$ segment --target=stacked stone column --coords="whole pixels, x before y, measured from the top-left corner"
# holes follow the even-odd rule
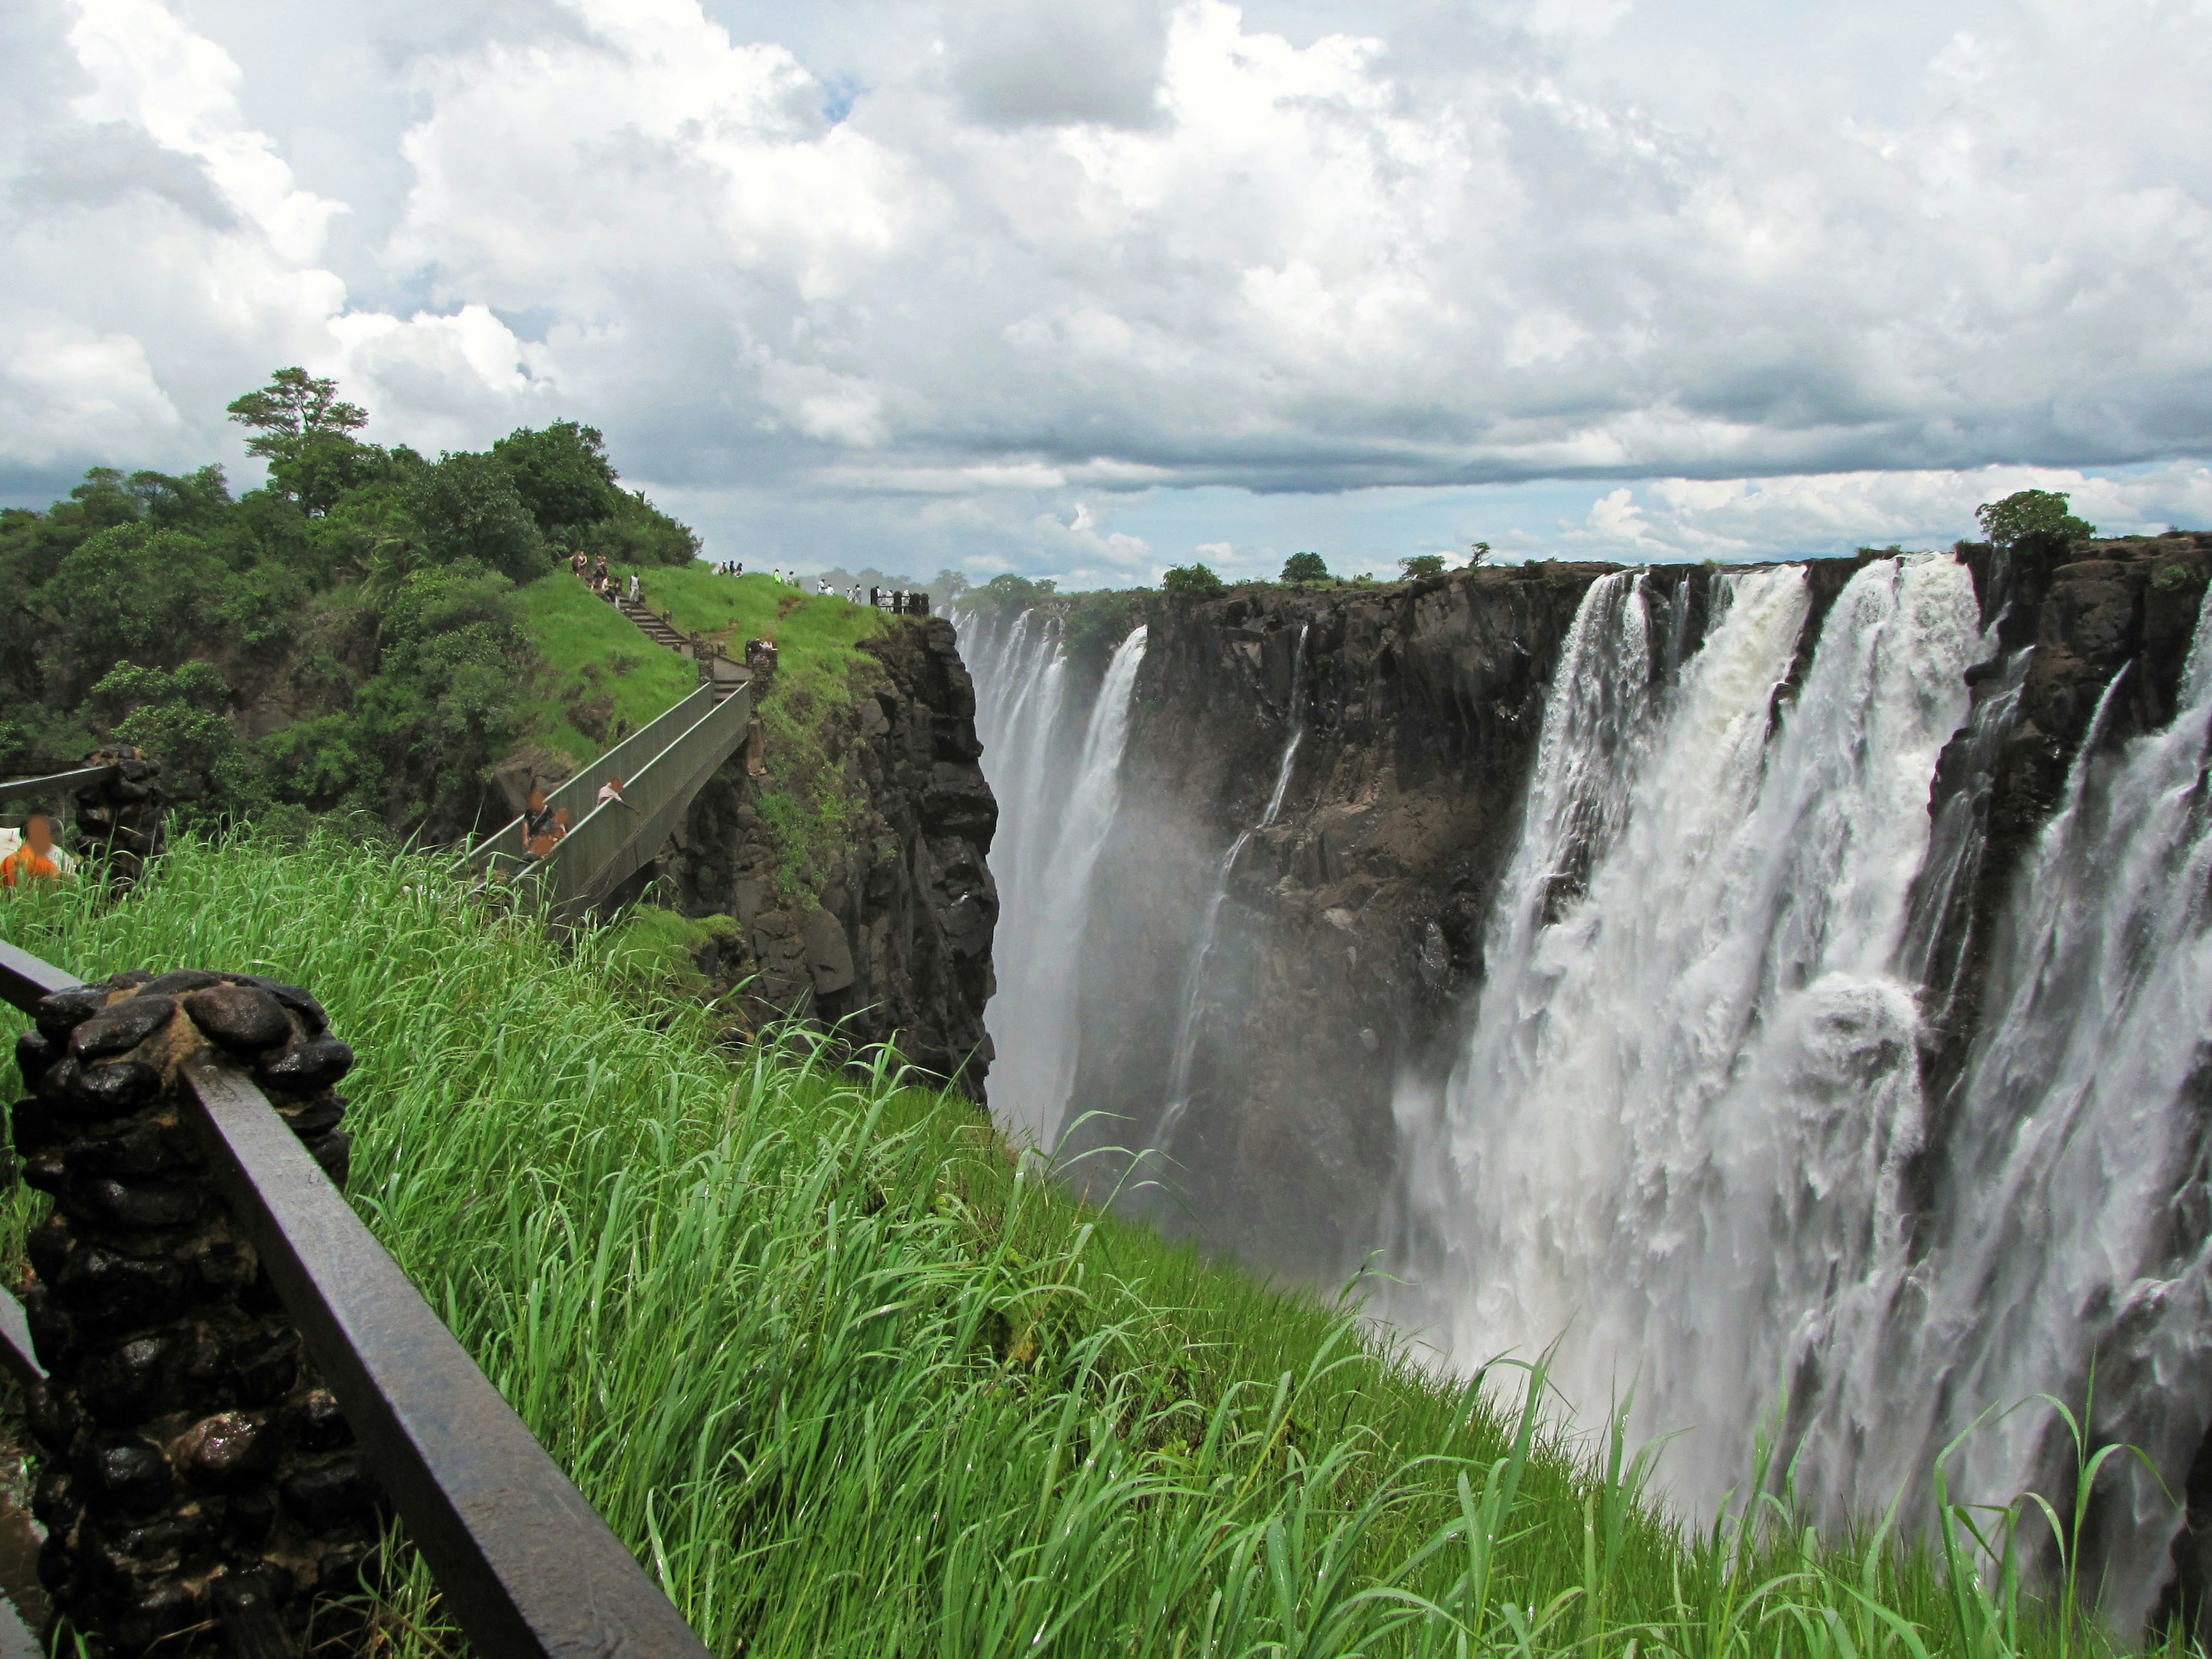
[[[112,778],[76,796],[76,822],[82,847],[101,861],[116,879],[126,884],[137,881],[147,862],[158,850],[164,799],[159,781],[161,764],[128,746],[100,750],[87,758],[92,763],[114,762],[117,770]]]
[[[61,1621],[114,1656],[210,1654],[223,1650],[218,1618],[303,1634],[315,1599],[359,1595],[379,1537],[381,1501],[353,1449],[351,1432],[310,1361],[258,1257],[215,1189],[194,1133],[182,1063],[210,1048],[253,1079],[332,1180],[343,1185],[349,1164],[343,1099],[332,1091],[354,1058],[307,991],[249,975],[123,973],[100,985],[46,998],[16,1046],[19,1066],[33,1094],[14,1106],[11,1127],[27,1182],[53,1195],[54,1210],[27,1242],[34,1279],[24,1302],[46,1383],[33,1390],[28,1409],[41,1468],[33,1509],[48,1532],[40,1571]]]

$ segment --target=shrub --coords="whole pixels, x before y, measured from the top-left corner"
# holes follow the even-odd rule
[[[1212,596],[1223,591],[1224,584],[1217,574],[1202,562],[1169,568],[1163,576],[1162,589],[1170,595]]]

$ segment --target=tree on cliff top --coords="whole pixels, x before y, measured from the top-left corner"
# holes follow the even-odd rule
[[[1167,594],[1206,597],[1221,592],[1224,586],[1219,577],[1203,562],[1167,569],[1162,580],[1162,588]]]
[[[238,398],[227,406],[229,418],[256,431],[246,445],[247,453],[267,461],[271,491],[295,501],[311,518],[325,515],[343,492],[367,482],[386,461],[383,452],[352,436],[368,421],[364,408],[339,398],[335,380],[309,377],[300,367],[276,369],[267,386]]]
[[[1313,582],[1326,581],[1330,575],[1322,556],[1316,551],[1300,551],[1294,554],[1285,562],[1280,579],[1284,583]]]
[[[1402,557],[1398,562],[1407,580],[1414,580],[1443,574],[1445,564],[1444,556],[1437,554],[1422,554]]]
[[[1976,508],[1976,517],[1988,539],[2000,550],[2010,550],[2032,538],[2061,543],[2094,536],[2095,526],[2070,514],[2068,493],[2028,489]]]

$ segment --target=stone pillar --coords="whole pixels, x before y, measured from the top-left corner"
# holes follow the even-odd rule
[[[200,1158],[180,1062],[210,1046],[252,1078],[335,1182],[346,1179],[349,1145],[334,1085],[354,1059],[307,991],[249,975],[123,973],[99,986],[47,997],[17,1044],[18,1064],[33,1094],[14,1106],[12,1129],[27,1182],[53,1195],[54,1211],[28,1237],[34,1279],[25,1304],[46,1383],[33,1391],[28,1410],[40,1468],[33,1510],[49,1531],[40,1568],[58,1620],[110,1655],[190,1656],[222,1651],[220,1621],[298,1642],[315,1598],[357,1594],[377,1544],[382,1501],[351,1448],[352,1434]]]
[[[88,763],[116,763],[117,776],[76,796],[76,824],[82,849],[126,884],[137,882],[147,860],[158,850],[164,796],[158,781],[161,765],[128,745],[100,750],[88,757]]]

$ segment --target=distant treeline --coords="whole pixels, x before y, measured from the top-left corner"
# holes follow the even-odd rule
[[[424,455],[358,441],[366,412],[339,398],[334,383],[290,368],[229,405],[269,472],[266,486],[234,497],[217,465],[179,477],[99,467],[48,511],[0,511],[0,670],[9,694],[0,710],[0,774],[16,775],[69,763],[103,741],[134,743],[163,759],[179,802],[192,817],[359,811],[398,830],[451,836],[477,816],[489,769],[527,730],[533,653],[514,592],[577,548],[620,562],[687,564],[699,550],[693,532],[620,484],[596,429],[571,422],[516,431],[486,451]]]

